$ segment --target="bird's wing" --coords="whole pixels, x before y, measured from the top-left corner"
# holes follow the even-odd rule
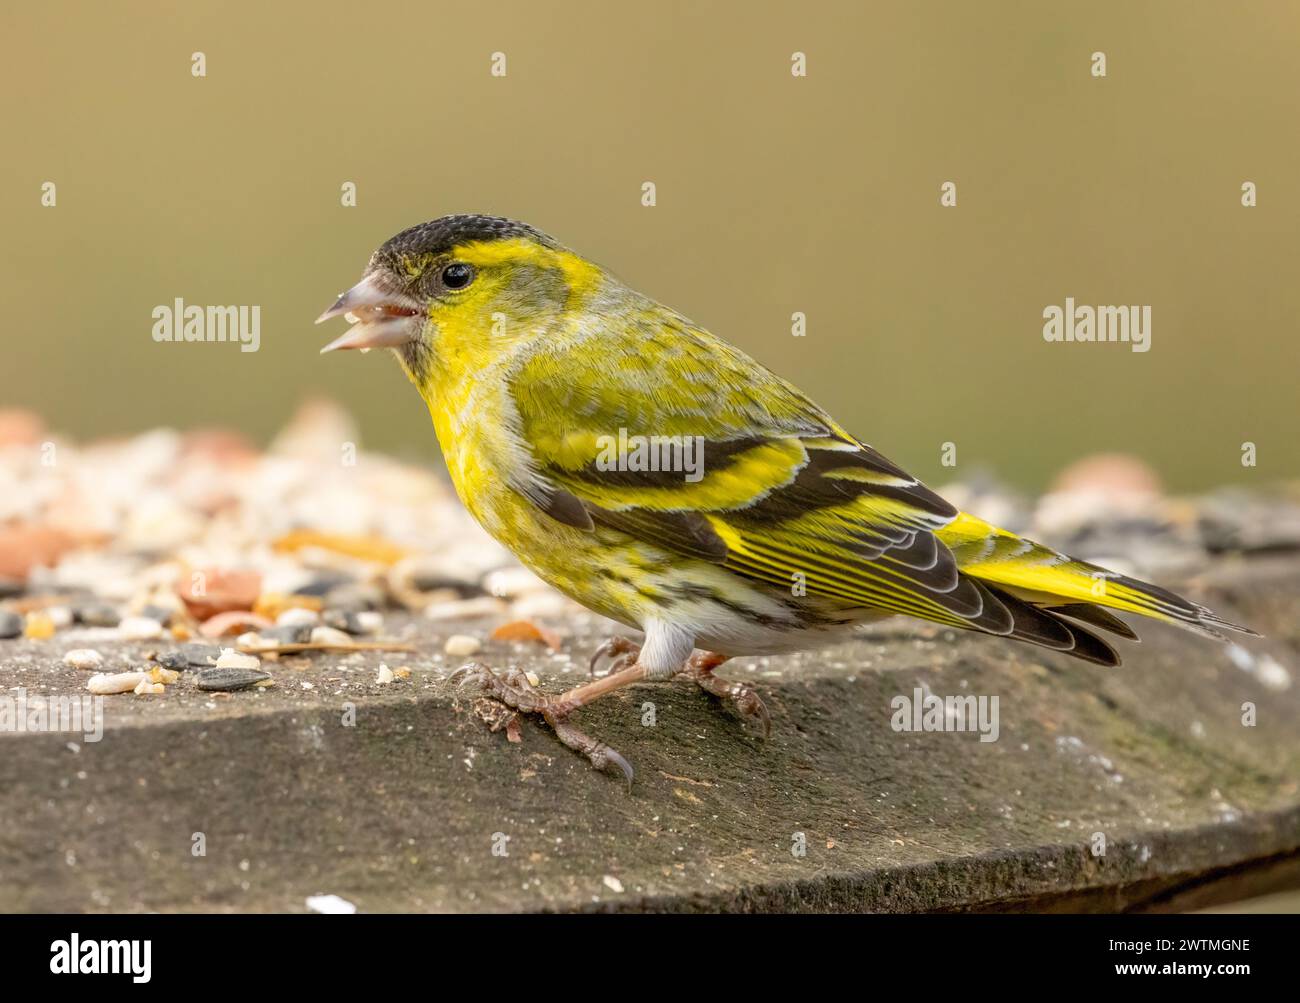
[[[646,543],[724,566],[739,576],[797,594],[820,596],[850,606],[870,607],[1003,634],[1012,632],[1012,616],[978,583],[960,574],[952,553],[935,535],[958,515],[952,506],[872,448],[856,440],[799,391],[729,345],[683,323],[660,320],[644,327],[634,352],[568,350],[560,367],[555,356],[537,354],[514,372],[509,388],[518,418],[517,438],[531,450],[532,464],[516,474],[513,487],[552,516],[578,528],[610,527]],[[700,453],[679,452],[677,469],[637,469],[638,436],[659,445],[658,459],[671,458],[673,441]]]
[[[1073,559],[960,512],[879,453],[856,439],[795,388],[729,345],[673,317],[640,321],[635,352],[586,343],[562,356],[536,354],[517,369],[510,382],[519,439],[531,461],[511,479],[513,487],[558,520],[589,531],[605,526],[656,547],[715,563],[750,581],[851,606],[874,608],[1032,642],[1107,666],[1120,663],[1113,649],[1074,620],[1132,638],[1134,632],[1102,607],[1142,614],[1220,638],[1223,628],[1250,632],[1167,590]],[[701,450],[688,469],[639,469],[631,460],[639,435],[689,441]]]

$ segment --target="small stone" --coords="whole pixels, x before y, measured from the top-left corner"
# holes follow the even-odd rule
[[[243,633],[250,629],[260,630],[272,627],[273,621],[248,611],[235,610],[219,613],[202,623],[199,629],[203,636],[214,638]]]
[[[73,612],[75,621],[83,625],[101,627],[117,627],[121,620],[118,610],[112,606],[105,604],[90,604],[76,607]]]
[[[359,627],[359,633],[366,635],[376,634],[383,628],[384,618],[381,613],[374,611],[362,611],[355,614],[356,621]]]
[[[490,595],[500,598],[512,599],[530,593],[548,590],[548,586],[532,572],[522,567],[509,567],[493,571],[484,577],[481,584],[483,591]]]
[[[393,671],[385,664],[380,664],[377,675],[377,683],[384,685],[391,683],[395,677]]]
[[[28,638],[41,640],[50,638],[54,635],[56,628],[52,619],[43,611],[38,611],[28,614],[22,633]]]
[[[201,621],[207,620],[220,613],[235,611],[250,611],[261,593],[262,576],[259,572],[248,570],[230,570],[214,566],[194,571],[182,577],[177,584],[176,593],[188,608],[192,616]]]
[[[196,675],[197,686],[200,690],[211,691],[235,691],[248,688],[270,679],[269,673],[254,668],[220,667],[213,667],[199,670]]]
[[[162,624],[158,621],[150,618],[139,616],[125,617],[118,625],[119,635],[126,640],[147,640],[160,638],[164,636],[164,630]]]
[[[324,598],[325,606],[330,609],[355,611],[372,610],[383,607],[385,599],[383,592],[376,586],[368,584],[347,584],[329,591]]]
[[[229,648],[224,648],[214,667],[221,669],[260,669],[261,662],[256,656],[239,652]]]
[[[0,411],[0,448],[14,445],[27,446],[34,446],[40,443],[47,434],[44,420],[34,412],[17,408],[6,408]]]
[[[330,645],[349,645],[353,644],[351,636],[340,630],[326,626],[322,626],[311,629],[310,643],[323,646]]]
[[[277,645],[288,644],[300,644],[310,642],[313,628],[311,624],[304,623],[279,626],[261,631],[260,635],[264,641]]]
[[[22,635],[24,625],[23,618],[17,614],[10,611],[0,610],[0,639],[16,638]]]
[[[572,600],[555,591],[548,590],[526,594],[510,603],[510,612],[513,617],[526,620],[539,619],[561,619],[570,614],[576,607]]]
[[[321,601],[313,597],[270,592],[263,592],[252,606],[253,612],[276,621],[285,613],[294,610],[302,610],[309,613],[317,613],[321,606]]]
[[[307,898],[306,903],[308,909],[314,912],[324,914],[353,914],[357,913],[357,907],[352,903],[336,895],[330,894],[326,895],[314,895]]]
[[[77,542],[71,535],[62,530],[46,526],[22,524],[0,528],[0,578],[26,580],[36,567],[54,567],[64,554],[75,547]]]
[[[66,606],[50,606],[45,609],[45,613],[54,625],[55,629],[65,629],[73,624],[73,617],[72,610]]]
[[[309,597],[324,597],[333,590],[351,585],[354,581],[352,577],[341,572],[336,573],[322,572],[304,584],[294,589],[294,594]]]
[[[604,885],[611,890],[617,893],[621,893],[625,890],[622,883],[617,877],[610,875],[605,875],[602,880]]]
[[[541,641],[553,652],[560,650],[563,641],[556,632],[539,626],[531,621],[519,620],[504,624],[494,629],[490,636],[492,640],[525,641]]]
[[[314,610],[296,607],[284,610],[276,619],[276,627],[297,627],[304,626],[311,627],[317,625],[320,621],[320,614]]]
[[[469,635],[457,634],[448,638],[443,649],[446,653],[455,656],[469,656],[478,653],[482,647],[482,643],[475,637]]]
[[[103,663],[103,656],[95,649],[74,649],[65,653],[63,659],[64,663],[74,668],[84,670],[95,670],[101,667]]]
[[[443,560],[425,556],[418,556],[409,559],[401,565],[394,567],[393,571],[402,575],[412,587],[421,592],[430,592],[446,589],[453,589],[462,595],[471,595],[479,592],[479,584],[474,575]]]
[[[437,603],[425,608],[424,614],[429,620],[442,621],[502,615],[508,609],[507,605],[503,600],[490,596],[480,596],[470,599]]]
[[[248,439],[236,432],[223,429],[198,429],[184,433],[181,445],[182,454],[184,458],[199,457],[218,466],[238,467],[253,463],[258,457],[258,450]]]
[[[92,676],[87,682],[86,687],[92,694],[101,695],[109,695],[130,692],[142,683],[148,681],[147,673],[136,671],[111,674],[100,673]]]
[[[157,604],[152,603],[143,607],[139,612],[139,616],[153,620],[165,627],[171,622],[174,614],[174,609]]]
[[[356,612],[344,610],[333,609],[325,611],[321,619],[325,625],[345,632],[350,635],[358,635],[364,632]]]

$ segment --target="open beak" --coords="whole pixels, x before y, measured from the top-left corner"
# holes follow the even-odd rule
[[[321,349],[321,354],[340,349],[359,349],[363,351],[381,347],[397,347],[420,337],[423,320],[420,305],[403,294],[386,287],[379,273],[372,272],[338,298],[334,304],[316,319],[317,324],[343,314],[352,326],[342,335]]]

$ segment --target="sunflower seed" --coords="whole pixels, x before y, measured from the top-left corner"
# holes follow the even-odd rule
[[[271,678],[269,673],[257,669],[243,668],[212,667],[199,670],[196,675],[198,689],[208,691],[234,691],[248,688]]]
[[[158,655],[154,660],[160,665],[173,670],[180,671],[205,668],[214,666],[222,650],[215,646],[193,642],[181,645],[177,650]]]

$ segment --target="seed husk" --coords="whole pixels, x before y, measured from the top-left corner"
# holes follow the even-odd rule
[[[235,691],[248,688],[270,679],[270,674],[259,669],[241,668],[212,667],[199,670],[196,675],[198,689],[208,691]]]
[[[142,683],[150,681],[146,672],[135,671],[110,674],[100,673],[93,675],[87,682],[86,687],[89,692],[98,695],[107,695],[131,692]]]
[[[156,656],[154,660],[163,667],[178,671],[184,671],[205,668],[214,666],[221,653],[221,649],[215,646],[192,642],[183,644],[176,650]]]

